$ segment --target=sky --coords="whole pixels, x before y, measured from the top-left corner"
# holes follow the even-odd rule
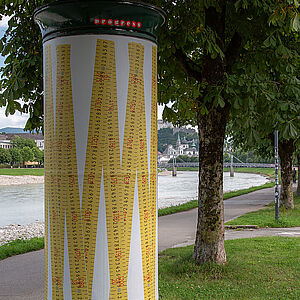
[[[28,118],[28,114],[22,114],[19,112],[17,112],[13,115],[9,115],[7,118],[5,115],[5,107],[0,107],[0,128],[9,127],[15,127],[24,128],[26,122]],[[8,25],[7,26],[8,18],[4,16],[0,22],[0,38],[2,37]],[[162,106],[158,106],[158,119],[162,119],[162,114],[163,108]],[[4,63],[4,57],[0,55],[0,67],[2,67]]]
[[[17,127],[24,128],[26,122],[28,118],[28,115],[17,112],[13,115],[9,115],[7,118],[5,115],[5,107],[0,107],[0,128],[9,127]],[[8,18],[4,16],[0,22],[0,37],[2,37],[7,27]],[[0,67],[2,67],[4,63],[4,59],[5,58],[0,55]]]

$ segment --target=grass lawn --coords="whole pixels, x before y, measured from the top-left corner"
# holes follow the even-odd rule
[[[207,265],[199,266],[195,265],[191,256],[193,250],[192,246],[174,249],[168,249],[160,254],[159,263],[159,287],[160,299],[171,300],[228,299],[300,299],[300,259],[299,255],[300,251],[300,238],[276,237],[270,237],[266,238],[257,238],[226,241],[225,244],[228,262],[225,266]]]
[[[243,167],[245,168],[234,168],[234,172],[243,173],[252,173],[266,175],[270,176],[271,178],[275,178],[275,169],[273,168],[249,168]],[[230,168],[224,168],[224,172],[229,172],[230,170]]]
[[[279,216],[279,220],[277,223],[275,220],[275,212],[274,203],[269,204],[268,207],[255,212],[251,212],[244,215],[240,217],[226,223],[226,224],[231,225],[257,225],[260,227],[291,227],[300,226],[300,196],[296,197],[294,196],[295,209],[291,210],[287,210],[283,208],[280,208]]]
[[[177,171],[197,171],[200,169],[197,167],[177,167],[177,169],[176,167]],[[168,171],[172,171],[172,168],[167,168]]]
[[[193,200],[186,203],[178,205],[165,208],[162,208],[158,210],[158,216],[162,216],[171,214],[196,208],[198,205],[198,200]],[[266,188],[274,187],[274,183],[270,182],[265,184],[261,186],[253,187],[236,191],[224,193],[223,198],[225,200],[234,197],[249,193],[258,190]]]
[[[0,246],[0,260],[4,259],[11,256],[25,253],[42,249],[44,248],[44,238],[38,238],[37,237],[27,240],[16,240]]]
[[[2,168],[4,169],[0,169],[0,175],[21,176],[24,175],[43,176],[44,174],[44,169],[42,168],[16,168],[12,169],[8,168]]]

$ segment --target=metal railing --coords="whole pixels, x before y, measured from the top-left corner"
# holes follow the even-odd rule
[[[274,164],[258,163],[242,163],[238,162],[240,163],[233,163],[233,167],[237,168],[241,167],[252,168],[274,168]],[[185,162],[181,163],[176,163],[176,167],[199,167],[199,163],[197,162]],[[161,168],[172,168],[174,164],[170,163],[158,163],[158,167]],[[230,163],[225,163],[223,164],[224,168],[229,167],[230,167]]]

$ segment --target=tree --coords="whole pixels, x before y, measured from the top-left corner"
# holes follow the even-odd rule
[[[9,151],[12,159],[11,160],[11,164],[12,166],[16,164],[20,164],[22,161],[21,152],[19,148],[10,148]]]
[[[222,178],[223,162],[223,144],[227,122],[237,109],[241,109],[243,99],[241,95],[246,93],[249,86],[249,79],[255,75],[259,77],[265,73],[265,69],[259,67],[263,64],[263,57],[260,52],[253,50],[270,36],[280,44],[279,38],[275,32],[289,34],[291,17],[296,28],[300,27],[295,5],[290,1],[221,1],[152,1],[159,6],[162,6],[169,16],[165,29],[161,35],[160,52],[160,101],[164,103],[172,102],[172,108],[166,107],[163,115],[165,119],[176,124],[191,124],[198,125],[200,146],[199,173],[199,195],[198,220],[194,256],[197,263],[213,262],[226,263],[226,256],[224,248],[224,225]],[[253,62],[248,66],[244,64],[245,57]],[[252,91],[248,91],[247,100],[251,101],[249,94],[253,95]]]
[[[235,135],[235,140],[243,143],[243,139],[249,147],[257,149],[265,154],[269,153],[273,153],[274,145],[274,132],[275,128],[279,130],[279,153],[281,169],[281,182],[280,205],[286,208],[294,208],[293,192],[292,185],[292,171],[293,153],[299,147],[300,127],[299,121],[300,101],[300,81],[299,77],[300,67],[300,42],[299,35],[291,33],[288,35],[277,34],[278,40],[270,42],[270,38],[266,39],[260,47],[265,59],[261,67],[265,69],[264,77],[258,80],[252,79],[252,84],[248,88],[253,90],[253,97],[255,101],[249,101],[248,108],[237,112],[233,121],[234,126],[232,134]],[[282,43],[277,43],[279,39]]]
[[[159,150],[162,154],[164,152],[168,145],[170,145],[170,144],[174,146],[176,145],[177,137],[179,135],[173,135],[173,130],[170,128],[160,128],[162,129],[158,130],[158,152]]]
[[[44,152],[39,149],[40,148],[35,147],[33,149],[32,147],[33,156],[34,156],[33,160],[39,163],[39,165],[43,164],[44,158]]]
[[[6,115],[13,114],[17,111],[28,113],[30,116],[25,127],[26,130],[42,129],[43,123],[43,91],[42,68],[42,42],[39,29],[34,22],[33,17],[34,9],[39,6],[54,1],[40,0],[22,0],[18,1],[12,0],[0,1],[1,15],[10,17],[8,28],[0,42],[0,54],[6,57],[5,61],[5,65],[1,70],[1,81],[0,106],[6,106]]]
[[[250,1],[240,0],[231,1],[223,0],[176,0],[172,1],[160,0],[147,1],[162,8],[168,13],[168,21],[160,37],[159,55],[160,59],[159,70],[159,102],[164,103],[173,102],[172,107],[164,110],[164,118],[177,124],[189,124],[198,125],[200,146],[199,177],[199,196],[198,219],[194,256],[197,263],[209,262],[226,263],[226,256],[224,246],[224,228],[222,179],[223,163],[223,144],[226,125],[233,107],[239,107],[241,100],[239,96],[247,86],[248,73],[259,74],[262,70],[249,69],[243,71],[236,68],[246,55],[261,62],[259,53],[251,53],[249,46],[260,43],[277,31],[289,33],[290,27],[290,18],[294,27],[300,27],[296,6],[298,2],[284,0],[276,2],[271,0]],[[1,53],[9,56],[4,70],[3,89],[1,101],[2,105],[7,105],[7,113],[13,113],[15,109],[31,111],[31,117],[26,126],[29,130],[41,126],[42,106],[41,93],[41,39],[30,18],[36,6],[47,1],[39,1],[28,2],[22,1],[8,1],[9,5],[2,5],[2,12],[6,15],[13,16],[9,29],[2,42],[6,42]],[[26,80],[29,73],[30,84],[20,92],[14,93],[16,82],[22,86],[21,80]],[[26,100],[28,106],[22,107],[16,103],[18,99]],[[26,35],[26,40],[21,39]]]
[[[0,148],[0,163],[3,164],[8,164],[10,163],[12,158],[9,151],[7,150],[9,149],[6,149]]]
[[[24,147],[35,148],[37,147],[35,141],[32,139],[28,138],[24,138],[20,136],[14,136],[12,140],[11,141],[11,145],[16,148],[22,149]]]
[[[23,162],[24,165],[26,163],[24,162],[33,161],[34,157],[34,155],[32,149],[30,147],[26,146],[27,147],[22,148],[20,151]]]

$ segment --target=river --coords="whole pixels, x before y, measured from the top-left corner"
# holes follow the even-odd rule
[[[20,185],[0,186],[0,227],[11,224],[18,224],[22,225],[39,220],[43,220],[44,216],[43,208],[44,206],[44,184],[28,184],[26,185]],[[198,172],[179,172],[175,178],[170,175],[164,176],[158,176],[158,207],[160,208],[180,204],[197,198]],[[224,192],[248,188],[252,186],[258,186],[268,182],[268,178],[256,174],[242,173],[235,173],[234,178],[230,177],[227,171],[224,175]]]

